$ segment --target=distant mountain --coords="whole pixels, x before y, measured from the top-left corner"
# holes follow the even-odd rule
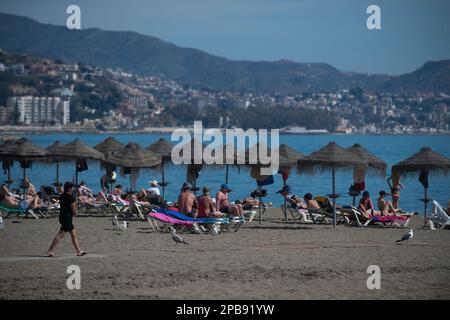
[[[411,74],[396,78],[385,75],[370,75],[342,72],[330,65],[323,63],[298,63],[286,60],[270,62],[235,61],[209,54],[196,49],[179,47],[154,37],[143,35],[133,32],[104,31],[99,29],[69,30],[65,27],[39,23],[29,18],[0,13],[0,47],[7,51],[18,53],[27,52],[46,58],[60,59],[65,62],[80,62],[101,67],[121,68],[142,75],[163,75],[169,79],[193,86],[221,90],[291,93],[309,91],[321,91],[357,87],[386,90],[395,89],[407,90],[426,84],[423,88],[431,89],[443,87],[448,91],[449,83],[448,77],[442,76],[435,78],[434,73],[428,76],[434,79],[442,79],[446,83],[430,84],[425,78],[420,77],[420,84],[416,83],[416,76],[409,78]],[[400,77],[403,85],[395,84]],[[440,69],[434,71],[440,73]]]
[[[391,79],[381,84],[379,88],[381,91],[410,93],[419,92],[429,92],[427,91],[450,93],[450,60],[444,60],[440,61],[436,61],[426,62],[422,67],[411,73],[405,74]]]

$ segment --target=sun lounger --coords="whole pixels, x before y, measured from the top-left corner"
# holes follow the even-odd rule
[[[408,226],[409,222],[413,215],[407,214],[403,214],[399,216],[394,215],[390,216],[382,216],[365,213],[359,210],[353,206],[345,206],[341,210],[349,214],[349,218],[353,219],[355,226],[368,226],[371,224],[376,224],[384,226],[394,226],[402,228],[406,228]]]
[[[243,213],[244,217],[249,221],[247,222],[252,222],[255,217],[259,212],[259,206],[243,206]],[[261,208],[261,215],[264,215],[265,212],[268,207],[269,206],[263,205]]]
[[[162,208],[157,211],[163,213],[177,219],[185,221],[191,221],[196,223],[202,226],[210,226],[214,224],[220,225],[222,231],[226,227],[230,227],[231,224],[236,227],[234,231],[237,231],[244,222],[243,218],[236,217],[230,218],[193,218],[185,215],[179,212]]]
[[[25,215],[29,214],[33,216],[33,218],[38,219],[40,218],[35,214],[33,210],[31,210],[20,208],[15,208],[9,207],[2,205],[0,205],[0,212],[2,212],[2,214],[5,214],[4,218],[10,218],[8,217],[12,214],[16,214],[16,217],[19,217],[21,215]]]
[[[450,218],[443,208],[437,201],[433,200],[432,203],[432,214],[426,219],[433,222],[433,224],[442,229],[444,229],[448,226],[450,225]]]
[[[157,212],[151,212],[147,214],[147,220],[150,224],[154,232],[155,231],[160,231],[167,232],[170,226],[179,226],[189,228],[189,229],[194,228],[195,232],[201,233],[200,229],[196,223],[191,221],[185,221],[173,218],[163,213]],[[158,222],[163,224],[163,228],[158,225]]]

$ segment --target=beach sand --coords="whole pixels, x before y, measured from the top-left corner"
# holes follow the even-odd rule
[[[215,237],[208,234],[182,234],[189,245],[175,245],[169,234],[154,233],[147,222],[131,221],[129,229],[121,233],[113,231],[109,217],[77,217],[75,221],[82,248],[90,252],[87,256],[76,258],[68,234],[57,249],[57,258],[46,258],[46,251],[59,227],[57,218],[34,220],[22,218],[21,223],[12,223],[12,219],[6,219],[4,229],[0,231],[0,299],[448,299],[450,295],[450,230],[423,231],[421,217],[415,216],[410,224],[415,229],[415,238],[407,245],[394,243],[408,230],[393,228],[359,228],[340,225],[335,229],[328,225],[312,225],[280,221],[280,209],[271,209],[266,212],[262,226],[256,221],[244,224],[238,232],[225,232]],[[66,285],[68,265],[78,265],[81,270],[81,290],[69,290]],[[369,290],[365,282],[370,275],[366,273],[368,265],[378,265],[381,269],[381,290]]]

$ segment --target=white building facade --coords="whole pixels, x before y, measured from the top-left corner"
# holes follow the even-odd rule
[[[7,105],[16,109],[18,113],[18,124],[24,125],[41,124],[58,124],[65,125],[70,122],[70,101],[56,97],[45,97],[25,96],[9,97],[8,100]]]

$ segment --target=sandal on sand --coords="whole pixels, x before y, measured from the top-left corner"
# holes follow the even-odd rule
[[[53,252],[48,252],[47,255],[48,253],[48,257],[55,257],[55,253]]]
[[[85,251],[81,251],[79,255],[78,253],[77,256],[83,256],[87,254],[89,252]]]

